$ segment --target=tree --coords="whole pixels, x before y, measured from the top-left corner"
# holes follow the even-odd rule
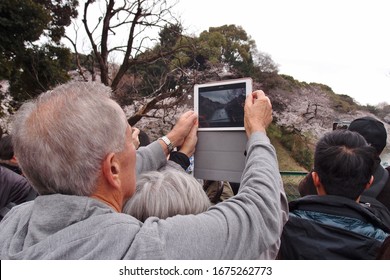
[[[241,76],[253,76],[258,75],[262,72],[277,72],[278,70],[276,65],[272,60],[270,56],[262,52],[259,52],[255,43],[242,27],[234,25],[225,25],[218,27],[210,27],[209,31],[205,31],[200,34],[198,41],[198,46],[199,44],[197,59],[203,65],[202,69],[208,64],[215,65],[222,64],[231,71],[236,71]]]
[[[177,42],[183,37],[181,26],[171,13],[172,6],[165,0],[141,0],[137,1],[119,0],[106,0],[105,5],[93,0],[89,0],[84,3],[81,19],[94,58],[98,66],[101,82],[111,87],[116,97],[122,105],[130,104],[137,96],[147,96],[148,100],[135,114],[128,122],[133,124],[143,117],[151,110],[163,106],[170,107],[166,103],[162,105],[163,101],[171,97],[176,97],[171,106],[175,104],[185,91],[183,84],[177,85],[183,75],[181,69],[176,65],[178,61],[177,57],[186,46]],[[73,46],[77,57],[78,52],[77,48],[78,44],[77,40],[68,36]],[[76,62],[79,66],[79,72],[82,73],[86,69],[80,64],[80,60],[76,57]],[[113,58],[120,58],[118,65],[109,61]],[[95,10],[101,11],[100,15],[96,16]],[[76,30],[79,25],[75,23]]]
[[[221,60],[229,65],[233,67],[239,67],[244,64],[253,64],[253,60],[251,50],[256,48],[255,42],[250,38],[242,27],[234,25],[226,25],[219,27],[213,27],[209,28],[209,33],[220,33],[225,39],[225,43],[222,47],[221,54]]]
[[[24,54],[17,58],[22,66],[22,70],[15,69],[11,77],[10,90],[13,95],[14,100],[18,101],[22,101],[36,96],[40,93],[54,87],[59,84],[64,83],[69,80],[69,76],[67,72],[70,68],[71,63],[71,54],[69,49],[50,45],[47,45],[40,46],[34,46],[25,50]]]
[[[257,65],[254,64],[254,54],[258,54],[254,41],[250,38],[242,28],[233,25],[211,28],[209,32],[203,32],[199,38],[182,35],[183,29],[179,22],[171,15],[171,9],[173,5],[169,5],[167,0],[141,0],[137,1],[119,0],[107,0],[103,3],[92,0],[87,0],[84,5],[81,19],[83,28],[86,34],[91,51],[98,67],[101,82],[111,87],[117,99],[121,105],[129,105],[141,97],[148,98],[129,120],[129,124],[134,124],[153,109],[173,107],[176,102],[190,91],[195,83],[207,81],[208,71],[203,75],[202,70],[209,69],[212,65],[229,66],[230,70],[239,73],[235,76],[249,76],[255,72]],[[85,68],[81,65],[78,53],[77,33],[81,32],[79,24],[75,23],[75,30],[78,30],[73,38],[67,36],[74,48],[76,55],[76,64],[84,79],[88,78],[84,74]],[[173,96],[176,101],[172,103],[163,101]],[[111,63],[112,58],[116,58],[116,63]]]
[[[255,43],[242,28],[234,25],[227,25],[210,29],[201,33],[199,37],[190,37],[181,35],[182,27],[178,25],[166,25],[159,34],[159,43],[152,49],[136,57],[141,61],[146,57],[156,57],[164,51],[169,54],[158,59],[153,64],[133,65],[129,69],[137,83],[137,87],[142,94],[152,93],[153,99],[138,110],[129,120],[132,125],[150,110],[158,108],[158,102],[167,97],[183,98],[182,92],[190,92],[194,84],[228,77],[222,71],[228,68],[230,78],[237,78],[247,76],[256,76],[255,81],[263,77],[262,72],[277,72],[277,67],[269,56],[258,51]],[[171,102],[168,106],[172,106]]]
[[[253,60],[252,51],[256,49],[255,43],[240,26],[232,25],[224,25],[219,27],[210,27],[208,31],[202,32],[199,37],[201,48],[200,52],[206,59],[204,60],[211,62],[212,64],[221,63],[230,70],[234,69],[239,71],[245,76],[250,76],[250,70],[253,66]]]
[[[49,24],[50,18],[43,6],[37,4],[30,0],[1,0],[0,5],[0,79],[7,79],[9,76],[14,66],[18,67],[18,55],[23,53],[26,47],[26,45],[34,41],[38,40],[48,22]]]
[[[79,5],[79,0],[32,0],[35,2],[43,6],[50,15],[50,22],[46,26],[47,34],[54,42],[59,43],[61,38],[65,35],[65,27],[70,26],[72,18],[77,18],[78,14],[77,9]]]
[[[105,6],[100,7],[103,12],[96,22],[92,21],[93,9],[100,4],[94,0],[87,0],[84,5],[82,20],[88,39],[99,66],[101,82],[112,87],[115,91],[129,68],[133,65],[141,65],[155,62],[160,58],[168,55],[171,53],[163,51],[161,53],[147,52],[152,47],[154,40],[147,35],[156,30],[161,29],[170,20],[174,20],[171,16],[170,9],[173,7],[168,4],[166,0],[140,0],[136,1],[120,0],[107,0]],[[122,58],[119,67],[115,73],[110,72],[109,59],[112,54]]]
[[[148,100],[137,110],[134,115],[130,117],[128,121],[132,126],[142,118],[147,115],[149,111],[162,109],[167,114],[186,98],[185,93],[190,91],[193,85],[189,81],[187,72],[184,69],[184,63],[180,61],[188,59],[186,53],[182,51],[189,47],[187,40],[183,40],[182,27],[180,24],[167,24],[159,33],[159,43],[152,49],[139,55],[136,59],[142,61],[146,58],[151,57],[158,57],[153,63],[135,64],[131,65],[128,72],[137,83],[137,92],[143,96],[147,96]],[[163,51],[164,55],[159,57]],[[163,102],[169,99],[171,99],[167,102]]]
[[[41,92],[49,89],[56,84],[67,80],[66,70],[68,65],[69,51],[59,45],[60,38],[64,35],[65,30],[65,26],[69,25],[71,18],[77,16],[78,0],[1,0],[0,6],[0,79],[10,80],[10,92],[16,101],[23,101],[35,96]],[[46,43],[42,45],[42,38],[46,37]]]

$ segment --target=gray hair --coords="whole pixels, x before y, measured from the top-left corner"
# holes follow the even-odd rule
[[[43,93],[35,100],[25,103],[18,111],[14,118],[12,129],[14,150],[24,174],[31,182],[40,194],[49,194],[58,193],[83,196],[90,196],[95,191],[98,179],[101,174],[101,163],[108,154],[122,151],[125,147],[126,131],[128,124],[124,112],[117,103],[110,99],[112,89],[100,83],[84,82],[70,82]]]
[[[153,216],[158,217],[163,219],[177,215],[197,214],[206,211],[210,205],[210,201],[199,182],[192,176],[182,171],[170,169],[166,169],[162,171],[152,171],[141,174],[137,177],[136,190],[134,194],[126,203],[122,212],[130,215],[143,222],[149,217]]]

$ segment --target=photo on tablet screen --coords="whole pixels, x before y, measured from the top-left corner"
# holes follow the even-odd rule
[[[248,78],[241,79],[229,80],[205,84],[195,85],[194,90],[194,108],[199,118],[199,130],[209,130],[213,131],[220,130],[244,130],[244,107],[246,96],[252,92],[252,80]]]

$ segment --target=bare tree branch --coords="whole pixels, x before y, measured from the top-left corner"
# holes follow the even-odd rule
[[[80,62],[80,58],[76,43],[75,41],[77,41],[77,31],[76,33],[76,39],[74,42],[69,36],[65,35],[64,37],[69,40],[72,45],[74,50],[74,54],[77,67],[79,73],[83,79],[84,81],[88,81],[88,78],[86,77],[83,69]]]
[[[84,10],[82,21],[93,51],[95,57],[100,69],[100,74],[101,82],[111,87],[115,94],[119,86],[123,86],[122,80],[131,66],[139,66],[151,64],[167,57],[171,58],[177,52],[185,48],[183,45],[175,48],[173,46],[166,50],[148,52],[154,45],[147,44],[158,40],[149,36],[148,30],[158,30],[173,22],[174,18],[170,10],[176,3],[172,5],[167,4],[167,0],[105,0],[105,5],[100,6],[103,10],[101,16],[91,29],[87,17],[91,12],[91,8],[94,3],[99,5],[99,1],[89,0],[84,3]],[[159,86],[153,85],[148,85],[154,91],[149,95],[152,99],[136,112],[135,116],[129,120],[130,122],[137,121],[155,108],[164,108],[165,104],[161,104],[162,100],[173,96],[179,100],[170,104],[174,106],[179,103],[181,94],[180,89],[169,90],[167,79],[172,73],[163,73],[159,81],[158,77],[154,77],[154,81],[160,82]],[[118,68],[109,66],[109,57],[117,52],[121,53],[121,62]],[[125,96],[130,88],[128,85],[121,89],[121,96]],[[122,37],[126,40],[126,44],[120,43],[116,43],[115,38]],[[134,75],[131,90],[132,93],[137,92],[134,88],[137,77]],[[99,39],[97,39],[95,32],[100,29]],[[167,16],[171,17],[170,21]],[[148,79],[143,82],[147,83]]]
[[[94,3],[96,1],[92,0],[87,0],[84,6],[84,10],[82,22],[83,22],[85,30],[89,39],[91,46],[96,57],[99,63],[100,67],[101,67],[102,64],[105,64],[101,56],[96,43],[95,42],[93,37],[93,33],[90,30],[88,24],[87,17],[88,11],[90,4]]]

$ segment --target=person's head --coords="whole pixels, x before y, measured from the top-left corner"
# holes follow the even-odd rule
[[[365,188],[369,186],[372,181],[372,175],[374,171],[376,152],[374,148],[367,144],[364,138],[359,133],[346,130],[336,130],[324,135],[319,141],[316,146],[314,160],[314,166],[313,179],[318,191],[320,185],[325,192],[318,194],[336,195],[346,197],[355,200],[357,200]]]
[[[358,118],[352,121],[349,125],[348,130],[357,132],[364,137],[368,144],[372,145],[377,151],[377,155],[381,154],[386,145],[387,139],[387,132],[385,128],[383,123],[370,116],[365,116],[367,117]]]
[[[14,156],[14,150],[13,148],[11,135],[4,135],[0,140],[0,160],[11,160]]]
[[[14,119],[12,133],[15,154],[24,173],[40,194],[51,194],[55,193],[84,196],[92,196],[100,184],[112,185],[118,187],[119,183],[125,191],[123,200],[128,198],[135,189],[135,150],[132,144],[131,131],[123,111],[117,103],[110,99],[111,89],[100,83],[70,82],[42,94],[35,100],[25,103],[18,111]],[[124,164],[129,169],[125,172]]]
[[[167,169],[160,171],[152,171],[144,173],[138,176],[136,186],[136,191],[132,197],[126,202],[122,212],[130,215],[143,222],[149,217],[153,216],[158,217],[163,219],[177,215],[197,214],[206,211],[210,204],[210,202],[200,183],[192,176],[182,171],[171,169]]]

